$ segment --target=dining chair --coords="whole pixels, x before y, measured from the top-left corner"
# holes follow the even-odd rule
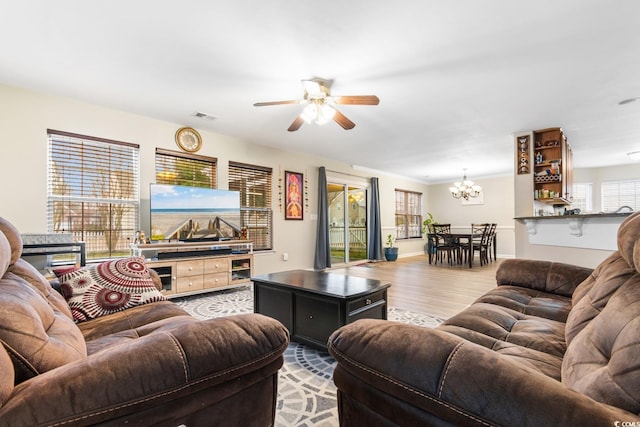
[[[447,261],[449,264],[453,264],[454,260],[461,262],[460,248],[458,244],[451,235],[451,224],[431,224],[432,232],[430,235],[433,253],[429,253],[429,261],[431,264],[432,257],[437,265],[438,260],[443,261],[445,252],[447,256]]]
[[[471,234],[474,236],[467,241],[460,242],[461,252],[464,257],[464,262],[467,262],[467,255],[469,252],[474,259],[476,250],[480,253],[480,264],[484,265],[488,251],[488,247],[483,243],[488,240],[488,235],[490,228],[490,223],[471,223]],[[471,250],[469,250],[469,246],[471,246]],[[472,259],[471,263],[473,263]]]
[[[495,241],[497,225],[496,223],[491,223],[490,225],[488,245],[488,253],[489,261],[493,261],[497,259],[497,256],[494,256],[495,250],[494,244],[495,246],[496,241]]]
[[[473,250],[474,256],[476,251],[479,253],[480,263],[481,266],[489,262],[489,250],[490,242],[491,224],[485,224],[484,229],[481,235],[480,240],[473,243]]]

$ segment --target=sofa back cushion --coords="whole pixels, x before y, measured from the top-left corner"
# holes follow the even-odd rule
[[[640,234],[640,212],[627,218],[620,227],[618,233],[618,250],[599,265],[590,277],[577,288],[573,298],[574,304],[567,321],[566,332],[567,350],[563,359],[562,380],[567,386],[598,401],[622,408],[633,413],[640,413],[640,328]]]
[[[0,285],[0,342],[12,361],[16,384],[39,374],[76,360],[86,357],[86,347],[84,339],[79,329],[72,320],[70,311],[61,295],[54,291],[44,277],[32,266],[20,258],[22,243],[19,233],[10,223],[0,217]]]

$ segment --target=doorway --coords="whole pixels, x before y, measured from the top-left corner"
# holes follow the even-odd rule
[[[332,264],[347,264],[367,259],[367,249],[368,245],[367,238],[367,214],[368,210],[367,201],[367,189],[356,185],[335,183],[329,182],[327,186],[329,211],[329,239]]]

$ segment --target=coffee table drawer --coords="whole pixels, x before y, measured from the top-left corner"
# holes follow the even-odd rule
[[[349,302],[347,308],[347,312],[351,314],[351,313],[370,305],[373,305],[382,301],[386,301],[386,291],[380,291],[355,300]]]

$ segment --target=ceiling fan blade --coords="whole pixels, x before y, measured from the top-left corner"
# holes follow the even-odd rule
[[[333,118],[334,121],[340,125],[343,129],[347,130],[351,129],[355,127],[355,123],[353,122],[349,119],[343,114],[337,110],[335,110],[335,114]]]
[[[299,104],[305,101],[302,100],[288,100],[284,101],[279,101],[263,102],[259,102],[252,104],[257,107],[262,106],[282,105],[287,104]]]
[[[338,104],[349,105],[379,105],[379,98],[374,95],[359,95],[357,96],[337,96],[333,98],[334,102]]]
[[[305,121],[301,118],[303,117],[298,116],[292,123],[287,130],[290,132],[297,131],[301,126],[304,122]]]

